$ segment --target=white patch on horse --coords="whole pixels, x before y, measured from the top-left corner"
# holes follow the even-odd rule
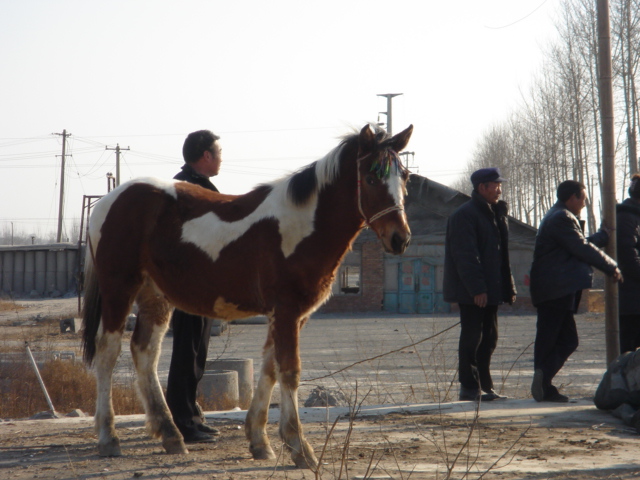
[[[272,184],[272,190],[262,203],[249,216],[234,222],[225,222],[212,212],[186,222],[182,228],[182,241],[194,244],[208,254],[213,261],[217,260],[222,249],[245,234],[252,225],[264,219],[274,218],[279,223],[279,232],[282,238],[281,249],[286,258],[294,252],[297,245],[306,237],[312,233],[314,228],[313,221],[318,199],[317,194],[304,205],[296,206],[287,198],[288,181],[285,180]]]
[[[100,430],[100,442],[105,444],[108,443],[112,433],[110,430],[101,428],[106,423],[112,424],[113,419],[110,413],[111,385],[111,380],[113,369],[121,350],[121,342],[122,334],[119,332],[105,332],[103,323],[101,323],[96,336],[96,347],[97,353],[95,357],[97,361],[95,365],[97,380],[96,418],[95,416],[96,428]]]
[[[340,164],[339,161],[340,155],[344,147],[345,146],[341,145],[331,151],[316,163],[316,167],[315,170],[319,189],[322,189],[325,185],[330,184],[338,177]]]
[[[403,202],[405,194],[405,190],[404,183],[398,171],[396,174],[391,174],[386,182],[389,191],[396,205],[403,205]]]

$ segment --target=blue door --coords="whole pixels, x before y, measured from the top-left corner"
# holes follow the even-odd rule
[[[398,313],[433,313],[435,309],[435,267],[419,259],[417,260],[408,260],[403,262],[398,265],[399,280],[398,285],[399,304],[398,309]]]

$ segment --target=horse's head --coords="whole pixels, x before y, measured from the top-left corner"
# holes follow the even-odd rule
[[[409,175],[408,170],[402,165],[398,153],[405,148],[412,134],[413,126],[392,137],[381,139],[379,134],[374,133],[368,124],[361,131],[359,135],[358,162],[358,207],[364,220],[375,232],[380,239],[386,251],[395,254],[402,254],[405,250],[409,243],[411,235],[404,209],[404,200],[406,193],[406,185]]]

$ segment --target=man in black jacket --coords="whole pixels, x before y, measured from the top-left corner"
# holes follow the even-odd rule
[[[173,332],[173,349],[168,378],[166,399],[174,421],[184,438],[185,443],[208,442],[215,441],[214,436],[219,434],[218,430],[206,425],[198,404],[196,403],[197,387],[204,373],[213,319],[191,314],[175,309],[171,321]],[[185,163],[174,179],[180,180],[195,184],[212,191],[218,191],[208,178],[218,174],[222,159],[218,136],[207,130],[201,130],[188,135],[183,146],[183,156]]]
[[[473,188],[471,200],[459,207],[448,219],[445,244],[444,301],[459,304],[461,329],[459,343],[459,362],[460,400],[491,400],[502,398],[495,390],[490,371],[491,358],[497,344],[498,335],[497,314],[498,304],[515,302],[516,292],[509,261],[507,203],[500,200],[502,178],[498,168],[483,168],[470,175]]]
[[[534,349],[534,374],[531,391],[535,401],[568,402],[568,397],[561,394],[552,383],[554,377],[578,346],[578,337],[574,314],[577,310],[582,290],[592,286],[593,266],[621,282],[622,277],[615,261],[598,248],[607,244],[610,235],[604,228],[588,238],[583,235],[584,223],[579,216],[587,201],[585,186],[578,181],[566,180],[557,187],[557,202],[546,214],[538,228],[530,277],[530,290],[532,302],[537,309],[537,330]]]
[[[619,321],[620,347],[621,353],[636,350],[640,345],[640,174],[633,174],[628,192],[630,197],[621,204],[617,204],[617,252],[619,266],[625,279],[619,288]]]

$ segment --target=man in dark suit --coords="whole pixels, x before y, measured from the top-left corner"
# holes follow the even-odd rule
[[[536,338],[534,348],[534,374],[531,389],[533,398],[537,401],[564,403],[569,401],[568,397],[560,393],[552,383],[554,377],[578,346],[578,337],[574,314],[577,310],[582,290],[592,286],[592,265],[618,281],[623,279],[615,261],[600,249],[608,243],[610,233],[604,228],[588,238],[584,236],[584,222],[578,218],[587,201],[585,185],[577,181],[567,179],[557,187],[557,201],[542,220],[538,228],[530,277],[530,290],[532,302],[537,310]]]
[[[186,443],[210,442],[215,441],[214,435],[220,435],[218,430],[206,424],[200,408],[196,401],[198,384],[204,373],[213,319],[191,314],[175,309],[171,321],[173,332],[173,349],[168,378],[166,400],[173,417],[174,422],[182,434]],[[218,136],[207,130],[201,130],[188,135],[183,146],[184,164],[181,171],[173,178],[198,185],[209,190],[218,191],[208,178],[218,174],[222,160]]]
[[[498,168],[482,168],[471,175],[473,190],[470,200],[458,208],[448,219],[445,243],[444,301],[459,304],[461,329],[459,343],[459,362],[460,400],[487,401],[504,398],[495,391],[490,371],[490,361],[498,339],[498,304],[515,302],[516,291],[510,267],[508,245],[508,204],[500,199],[502,193],[501,184],[505,181]]]

